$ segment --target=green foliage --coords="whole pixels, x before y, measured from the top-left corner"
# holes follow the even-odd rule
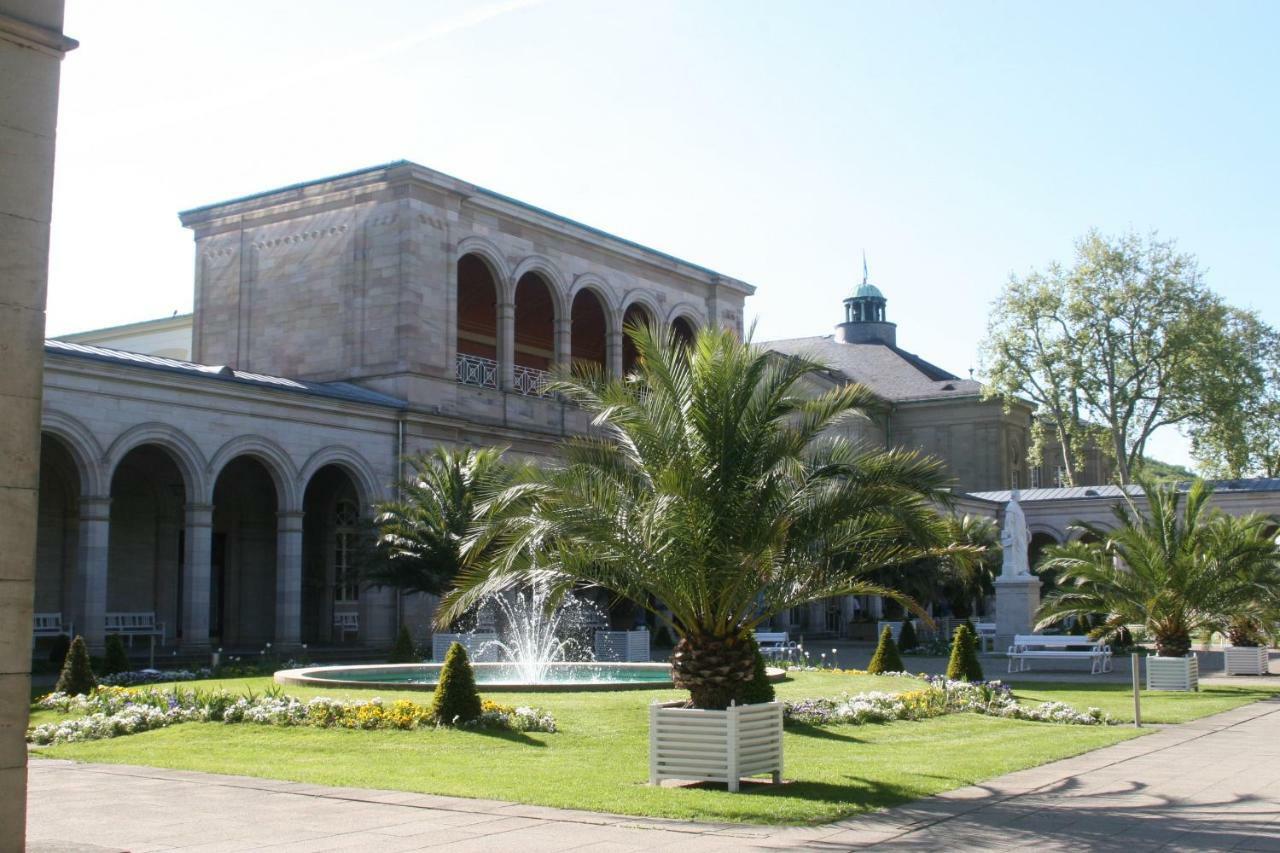
[[[742,695],[742,703],[747,704],[754,704],[772,702],[775,698],[775,692],[774,685],[768,680],[766,664],[756,642],[753,637],[750,642],[754,650],[754,665],[752,677],[743,690]]]
[[[1249,361],[1260,366],[1263,382],[1256,383],[1251,372],[1242,373],[1234,395],[1226,395],[1221,416],[1204,423],[1192,424],[1188,431],[1192,441],[1192,453],[1207,476],[1225,478],[1252,476],[1280,477],[1280,334],[1246,314],[1236,319],[1229,331],[1249,354]]]
[[[660,624],[655,631],[653,637],[653,645],[662,648],[669,648],[674,647],[675,641],[669,628],[664,624]]]
[[[482,702],[477,690],[473,671],[466,650],[461,644],[454,642],[450,647],[440,673],[432,705],[432,714],[440,725],[459,725],[473,721],[481,715]]]
[[[371,585],[392,587],[407,593],[441,595],[450,589],[462,563],[461,546],[470,527],[479,517],[479,506],[508,484],[516,469],[502,461],[503,450],[439,447],[429,454],[407,459],[414,472],[400,487],[402,499],[378,504],[375,508],[376,535],[361,556],[363,576]]]
[[[1165,462],[1149,457],[1143,457],[1137,470],[1133,472],[1135,479],[1145,480],[1159,484],[1183,482],[1188,482],[1196,479],[1195,473],[1184,466]]]
[[[563,592],[585,583],[599,586],[624,599],[669,608],[692,667],[708,666],[684,681],[699,708],[722,696],[724,676],[711,668],[716,656],[699,652],[720,646],[727,655],[739,637],[780,611],[818,599],[846,594],[871,594],[903,599],[899,591],[869,580],[870,571],[919,559],[946,539],[934,506],[946,500],[947,473],[937,462],[913,452],[873,450],[830,435],[830,428],[853,414],[882,405],[868,388],[854,384],[815,394],[810,380],[825,368],[803,357],[780,358],[720,328],[703,329],[689,348],[656,328],[629,328],[639,356],[637,368],[626,379],[610,379],[592,370],[553,384],[553,389],[580,407],[596,426],[592,435],[571,437],[562,444],[562,462],[531,472],[488,505],[489,517],[474,532],[456,589],[444,597],[438,619],[452,620],[495,591],[538,578]],[[728,671],[739,688],[751,675],[736,656]]]
[[[415,663],[418,659],[411,634],[407,625],[402,625],[399,631],[394,645],[389,655],[389,663]]]
[[[92,670],[86,645],[82,637],[76,636],[70,644],[55,690],[69,695],[88,694],[98,685]]]
[[[1095,524],[1077,523],[1094,541],[1078,541],[1046,549],[1046,566],[1055,572],[1059,583],[1040,607],[1038,629],[1069,619],[1098,616],[1105,621],[1097,629],[1106,634],[1128,624],[1142,624],[1155,642],[1159,656],[1183,657],[1189,650],[1192,636],[1205,631],[1222,630],[1233,620],[1251,620],[1270,625],[1280,610],[1280,547],[1269,533],[1270,521],[1262,516],[1233,517],[1209,507],[1213,489],[1203,481],[1195,481],[1185,494],[1174,487],[1143,483],[1146,507],[1141,509],[1132,497],[1113,509],[1115,524],[1109,529]]]
[[[48,661],[60,667],[65,660],[72,641],[70,636],[61,633],[53,638],[50,647]]]
[[[867,673],[875,675],[890,672],[901,672],[905,670],[898,648],[893,638],[891,626],[886,626],[881,633],[877,647],[867,668]]]
[[[1255,314],[1230,307],[1208,289],[1194,255],[1178,252],[1174,243],[1131,233],[1109,238],[1093,230],[1076,242],[1074,262],[1011,278],[992,310],[981,359],[992,395],[1029,399],[1037,405],[1035,460],[1049,443],[1063,447],[1062,458],[1046,461],[1063,467],[1067,486],[1078,484],[1086,450],[1095,443],[1115,459],[1119,480],[1131,483],[1151,434],[1163,426],[1179,425],[1192,433],[1218,436],[1203,446],[1238,444],[1230,434],[1239,414],[1265,395],[1267,344],[1275,335]]]
[[[918,648],[919,642],[914,624],[911,619],[908,617],[903,619],[899,633],[897,645],[900,650],[906,651]]]
[[[111,635],[106,638],[104,658],[101,670],[102,675],[112,675],[130,670],[131,666],[123,640],[119,635]]]
[[[946,671],[946,677],[953,680],[968,681],[980,681],[985,678],[978,657],[976,635],[965,625],[960,625],[955,631],[951,654]]]

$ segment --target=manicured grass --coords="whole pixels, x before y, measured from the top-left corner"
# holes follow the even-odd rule
[[[1229,710],[1242,705],[1280,695],[1280,683],[1274,687],[1234,686],[1202,686],[1198,693],[1186,693],[1142,690],[1140,696],[1143,722],[1155,724],[1181,723]],[[1080,709],[1090,706],[1101,708],[1118,721],[1133,722],[1133,703],[1131,686],[1127,684],[1101,683],[1094,685],[1078,683],[1019,682],[1011,681],[1016,697],[1024,704],[1034,704],[1047,701],[1061,701]]]
[[[502,702],[539,704],[555,713],[562,731],[555,734],[483,733],[451,730],[359,731],[194,723],[110,740],[41,748],[37,754],[78,760],[127,763],[294,780],[310,783],[403,790],[662,817],[771,823],[823,822],[904,802],[1015,770],[1070,756],[1134,736],[1134,729],[1049,725],[961,714],[920,722],[789,730],[786,735],[786,777],[795,781],[775,789],[764,784],[739,795],[712,788],[650,788],[647,783],[647,706],[652,700],[676,698],[677,690],[558,694],[491,694]],[[873,689],[896,692],[918,686],[911,680],[803,672],[777,688],[781,698],[799,698]],[[199,687],[264,690],[269,679],[239,679],[200,683]],[[289,688],[300,699],[321,694],[369,697],[370,692]],[[381,694],[384,700],[404,696],[426,702],[429,693]]]

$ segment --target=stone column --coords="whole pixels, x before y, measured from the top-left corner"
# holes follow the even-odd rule
[[[498,307],[498,351],[499,373],[499,387],[508,391],[514,387],[515,329],[515,305],[511,302],[503,302]]]
[[[302,575],[303,513],[299,511],[278,512],[278,536],[276,570],[277,577],[275,627],[275,645],[281,648],[290,648],[300,644],[302,607]]]
[[[606,333],[606,364],[608,377],[619,378],[623,376],[623,334],[620,320]]]
[[[554,331],[555,363],[561,369],[567,371],[571,366],[572,347],[571,324],[571,318],[567,317],[559,317],[555,320]]]
[[[80,505],[78,560],[78,575],[83,591],[83,612],[76,628],[92,651],[101,650],[105,644],[105,615],[107,608],[110,519],[110,498],[97,496],[81,497]]]
[[[38,500],[44,323],[60,60],[77,42],[62,35],[63,0],[0,0],[0,145],[3,177],[0,181],[0,348],[4,369],[0,371],[0,849],[23,850],[25,843],[26,799],[26,749],[24,735],[28,720]]]
[[[183,602],[183,633],[181,644],[184,651],[205,651],[210,645],[212,526],[214,507],[205,503],[186,506],[184,558]]]

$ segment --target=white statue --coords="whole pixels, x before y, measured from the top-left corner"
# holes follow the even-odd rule
[[[1030,537],[1025,517],[1018,501],[1019,492],[1014,490],[1006,507],[1001,536],[1003,554],[1001,579],[1029,577],[1031,573],[1028,561],[1028,552]]]

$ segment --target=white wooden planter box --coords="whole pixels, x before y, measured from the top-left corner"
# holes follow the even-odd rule
[[[432,637],[432,660],[438,663],[443,662],[452,643],[457,641],[466,649],[469,659],[473,662],[496,662],[498,658],[498,648],[493,644],[497,637],[496,633],[472,633],[468,634],[434,633]],[[483,648],[486,644],[490,644],[487,649]]]
[[[597,630],[594,637],[594,657],[598,661],[647,662],[651,661],[650,646],[650,635],[648,630],[619,631]]]
[[[1185,657],[1175,657],[1149,656],[1145,658],[1146,668],[1146,686],[1148,690],[1167,691],[1197,691],[1199,670],[1197,657],[1192,653]]]
[[[1241,647],[1227,646],[1224,652],[1226,675],[1265,675],[1269,673],[1269,649],[1265,647]]]
[[[696,780],[727,783],[729,791],[739,791],[741,777],[770,773],[774,784],[780,784],[783,770],[783,702],[736,705],[721,711],[676,707],[682,703],[654,704],[650,705],[650,784],[657,785],[664,779]]]

